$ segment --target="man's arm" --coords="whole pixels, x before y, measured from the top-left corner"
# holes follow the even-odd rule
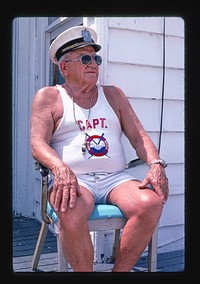
[[[120,120],[123,132],[127,137],[135,150],[138,157],[145,162],[150,166],[150,168],[146,176],[142,182],[139,188],[145,188],[149,184],[151,184],[155,191],[160,197],[163,203],[165,203],[168,197],[168,180],[166,176],[165,169],[160,164],[156,164],[150,165],[153,161],[160,159],[158,151],[154,143],[144,128],[132,107],[129,101],[121,89],[115,87],[115,101],[112,97],[112,101],[110,98],[110,103],[117,114]],[[112,89],[111,94],[111,98],[112,96],[113,91]]]
[[[53,111],[54,113],[53,107],[55,103],[55,96],[52,89],[47,87],[39,90],[36,94],[34,98],[32,106],[31,121],[30,127],[31,133],[31,149],[33,158],[48,168],[53,172],[56,164],[62,163],[58,157],[55,151],[49,146],[51,138],[54,128],[55,120],[54,122]]]
[[[62,105],[58,103],[54,88],[55,87],[48,87],[38,91],[35,96],[32,106],[31,121],[31,149],[33,158],[39,162],[46,167],[50,169],[54,177],[54,181],[53,190],[51,193],[53,202],[52,205],[56,211],[63,210],[61,211],[66,211],[68,206],[73,207],[75,206],[76,197],[81,195],[77,180],[75,175],[71,169],[59,158],[57,154],[50,146],[51,137],[56,125],[61,117],[60,109],[62,109]]]

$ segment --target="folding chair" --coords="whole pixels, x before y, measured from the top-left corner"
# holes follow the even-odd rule
[[[37,242],[32,261],[32,269],[33,271],[37,270],[38,265],[43,246],[48,231],[48,227],[51,223],[56,234],[57,240],[58,264],[58,272],[67,272],[69,267],[68,268],[68,263],[64,256],[59,238],[58,227],[57,229],[58,218],[56,213],[51,206],[48,201],[48,176],[49,170],[45,167],[37,162],[36,163],[36,169],[39,169],[42,176],[42,180],[41,207],[41,212],[42,222],[40,231]],[[123,229],[126,223],[126,218],[117,206],[113,205],[106,205],[100,204],[96,205],[88,221],[89,229],[91,231],[97,231],[114,230],[114,239],[112,251],[112,259],[115,260],[116,251],[119,241],[121,229]],[[148,246],[148,272],[155,272],[157,269],[157,226],[151,240]],[[133,167],[140,163],[144,163],[140,159],[136,159],[129,163],[129,167]]]

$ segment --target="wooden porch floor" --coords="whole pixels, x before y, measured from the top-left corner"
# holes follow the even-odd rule
[[[57,248],[56,241],[56,236],[49,231],[44,245],[37,272],[32,271],[31,266],[32,258],[36,244],[41,225],[36,219],[32,218],[14,216],[13,219],[13,272],[31,272],[35,273],[40,272],[58,272]],[[179,251],[169,252],[158,254],[157,272],[180,272],[184,271],[184,251],[183,250]],[[146,272],[148,263],[147,262],[147,257],[141,257],[135,266],[132,270],[132,272]],[[114,264],[110,262],[106,262],[108,263],[94,264],[94,271],[99,272],[110,272],[113,265]]]

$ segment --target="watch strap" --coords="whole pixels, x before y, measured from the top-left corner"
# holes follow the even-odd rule
[[[150,166],[154,164],[160,164],[163,168],[167,167],[167,163],[162,159],[157,159],[159,160],[155,160],[150,163]]]

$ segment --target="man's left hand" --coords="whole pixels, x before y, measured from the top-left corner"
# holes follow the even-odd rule
[[[166,176],[165,170],[164,169],[161,165],[157,164],[152,164],[146,176],[139,186],[140,189],[146,188],[148,184],[152,184],[151,185],[156,193],[159,195],[163,203],[164,204],[165,204],[168,198],[169,191],[168,184],[168,179]]]

